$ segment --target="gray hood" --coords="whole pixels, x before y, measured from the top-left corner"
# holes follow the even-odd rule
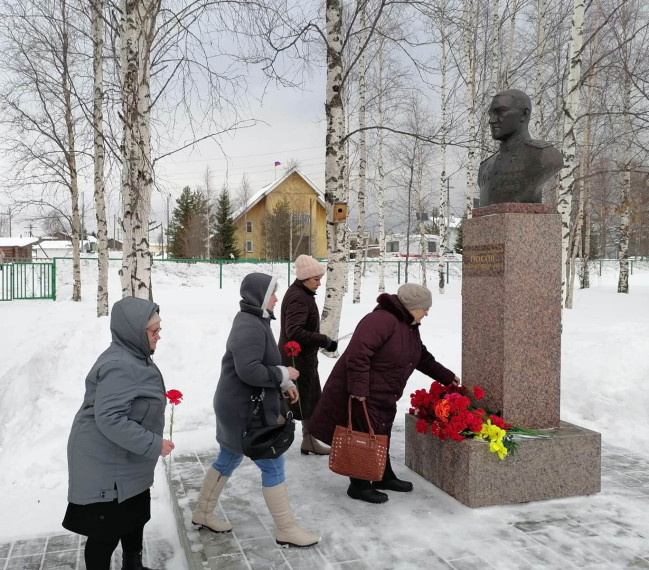
[[[241,284],[240,291],[241,299],[240,304],[241,310],[254,314],[263,318],[273,318],[267,309],[269,301],[277,285],[277,278],[261,273],[252,273],[245,276]]]
[[[151,301],[133,297],[125,297],[114,304],[111,313],[111,324],[112,342],[126,349],[137,357],[147,359],[152,353],[146,331],[147,323],[154,313],[159,311],[159,306]]]

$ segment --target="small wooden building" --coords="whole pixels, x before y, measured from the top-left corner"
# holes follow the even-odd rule
[[[29,237],[25,238],[7,237],[0,237],[0,262],[6,262],[15,261],[24,262],[22,261],[31,262],[32,260],[32,247],[40,241],[40,238]]]
[[[323,192],[319,189],[299,169],[295,167],[273,182],[265,186],[250,197],[246,205],[235,212],[233,216],[242,259],[276,259],[269,244],[269,230],[268,225],[269,217],[281,201],[287,199],[291,212],[289,226],[286,230],[290,236],[290,256],[294,259],[301,254],[307,254],[320,259],[327,257],[326,229],[326,211]]]

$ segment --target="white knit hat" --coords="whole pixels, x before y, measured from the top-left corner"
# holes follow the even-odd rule
[[[323,276],[325,274],[325,270],[319,262],[311,256],[302,254],[295,259],[295,266],[296,276],[298,280],[303,281],[313,277]]]

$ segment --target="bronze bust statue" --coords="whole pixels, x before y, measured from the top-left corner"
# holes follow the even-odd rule
[[[528,128],[532,105],[529,97],[522,91],[510,88],[495,95],[488,110],[492,138],[501,142],[499,150],[481,163],[478,175],[478,182],[480,190],[480,207],[509,202],[541,203],[544,184],[564,166],[561,152],[547,142],[532,140]]]

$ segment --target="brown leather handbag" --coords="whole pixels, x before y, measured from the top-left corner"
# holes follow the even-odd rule
[[[329,467],[331,471],[345,476],[372,481],[380,481],[383,475],[386,462],[389,439],[387,435],[375,435],[370,421],[365,401],[361,401],[370,433],[352,430],[352,397],[350,396],[348,404],[348,426],[336,425],[329,457]]]

